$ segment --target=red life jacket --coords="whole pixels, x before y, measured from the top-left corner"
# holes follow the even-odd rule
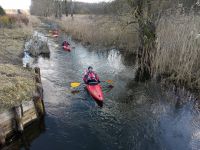
[[[88,72],[88,80],[96,80],[96,77],[94,72]]]
[[[86,81],[91,80],[98,81],[96,74],[92,71],[93,72],[87,72],[87,74],[85,76],[85,80],[88,80]]]

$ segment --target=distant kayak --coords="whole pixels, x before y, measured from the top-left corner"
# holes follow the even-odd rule
[[[51,36],[55,37],[58,37],[58,34],[54,34]]]
[[[87,84],[86,87],[86,88],[91,96],[96,100],[102,102],[103,102],[104,98],[101,85],[98,83],[98,84],[91,85]]]
[[[65,51],[71,51],[71,47],[69,45],[67,46],[64,45],[63,48]]]

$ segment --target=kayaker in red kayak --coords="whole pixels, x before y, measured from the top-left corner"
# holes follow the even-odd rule
[[[85,74],[83,80],[85,83],[86,84],[88,84],[92,82],[95,83],[96,81],[97,84],[101,82],[100,81],[98,75],[94,72],[92,67],[90,66],[89,65],[88,70],[85,71]]]
[[[66,46],[66,47],[70,45],[67,41],[64,41],[62,44],[62,46]]]

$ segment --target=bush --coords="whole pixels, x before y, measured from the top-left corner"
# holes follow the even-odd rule
[[[10,23],[10,18],[7,16],[0,16],[0,25],[4,27],[9,25],[11,22]]]
[[[2,16],[6,14],[3,8],[0,6],[0,16]]]
[[[28,25],[29,21],[29,18],[28,20],[27,16],[20,14],[16,15],[9,15],[10,21],[12,23],[21,23],[27,25]]]
[[[28,20],[27,16],[20,14],[16,15],[8,15],[0,16],[0,26],[7,27],[9,27],[15,25],[21,26],[21,24],[23,24],[28,25],[29,21],[29,18]]]

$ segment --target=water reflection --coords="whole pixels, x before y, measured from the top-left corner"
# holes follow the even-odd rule
[[[41,134],[45,132],[45,123],[44,119],[40,119],[42,120],[39,120],[35,122],[26,128],[25,129],[23,133],[21,134],[15,134],[15,137],[14,135],[2,150],[20,150],[23,146],[23,149],[27,150],[31,149],[31,143],[40,136],[41,136]]]

